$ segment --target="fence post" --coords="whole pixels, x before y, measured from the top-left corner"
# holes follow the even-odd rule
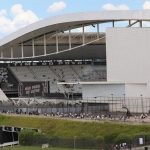
[[[113,113],[113,94],[111,94],[112,98],[112,115]]]
[[[76,136],[74,136],[74,150],[76,149]]]

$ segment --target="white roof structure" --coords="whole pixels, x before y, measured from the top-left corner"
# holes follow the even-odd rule
[[[105,35],[100,33],[99,32],[99,28],[97,28],[97,33],[99,34],[97,38],[86,43],[85,44],[86,36],[86,31],[84,31],[84,27],[86,26],[95,24],[99,26],[99,24],[108,22],[112,22],[114,26],[114,22],[119,21],[129,21],[129,26],[138,22],[145,21],[150,21],[150,11],[148,10],[136,11],[128,10],[126,11],[111,11],[93,12],[81,13],[67,14],[59,16],[51,17],[47,19],[39,21],[15,32],[4,38],[0,40],[0,55],[1,59],[10,59],[15,60],[22,59],[20,60],[31,59],[38,59],[36,58],[45,59],[61,59],[61,57],[68,60],[71,55],[69,52],[69,50],[77,49],[77,54],[81,49],[79,48],[83,48],[83,46],[89,45],[95,42],[103,40],[103,42],[98,45],[104,45],[105,42]],[[72,42],[73,35],[69,32],[72,29],[78,28],[79,27],[83,27],[83,32],[81,32],[82,38],[82,42],[84,42],[80,45],[76,45],[76,47],[72,48]],[[63,32],[68,30],[68,42],[67,40],[68,47],[64,47],[60,49],[58,48],[59,43],[58,40],[59,40],[58,35]],[[79,59],[89,59],[90,55],[93,58],[98,58],[98,53],[94,51],[95,55],[92,56],[90,52],[85,50],[84,49],[84,53],[79,54],[81,56],[76,58]],[[55,47],[48,47],[46,41],[47,43],[47,35],[49,36],[50,35],[55,37],[56,38]],[[35,47],[37,43],[34,40],[38,38],[42,38],[43,43],[40,44],[37,54],[36,53]],[[101,46],[100,48],[104,52],[105,47],[106,46]],[[49,54],[47,49],[51,50],[52,49],[53,49]],[[82,58],[81,55],[84,56],[85,53],[87,53],[86,56]],[[106,55],[102,52],[103,58]],[[67,55],[67,51],[69,53],[67,57],[65,57]],[[32,53],[28,52],[26,51],[32,51]],[[26,47],[25,43],[28,43]],[[20,52],[20,54],[14,54],[17,53]],[[134,22],[130,23],[132,22],[131,21],[136,21]],[[41,48],[40,46],[44,46]],[[90,53],[89,56],[87,54]],[[99,49],[99,48],[98,46],[97,49]]]

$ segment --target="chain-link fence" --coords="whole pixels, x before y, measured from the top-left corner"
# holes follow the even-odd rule
[[[140,97],[114,97],[112,94],[112,97],[100,97],[81,99],[54,99],[34,98],[10,99],[10,100],[6,102],[1,101],[0,106],[0,111],[6,113],[30,114],[49,114],[53,115],[57,114],[63,116],[74,115],[78,116],[80,114],[84,114],[84,118],[85,117],[89,115],[103,115],[109,117],[120,117],[125,114],[130,113],[128,114],[134,115],[149,114],[150,110],[150,98]]]
[[[43,144],[48,144],[50,148],[51,147],[59,147],[63,148],[80,149],[102,149],[104,146],[104,139],[101,137],[97,138],[85,137],[80,137],[74,136],[73,138],[57,137],[51,137],[47,135],[42,134],[33,132],[34,131],[22,131],[19,135],[19,141],[21,145],[25,145],[40,146]]]
[[[114,135],[111,134],[103,137],[102,136],[96,137],[98,138],[90,137],[79,137],[75,136],[71,138],[59,137],[52,137],[44,135],[45,134],[36,133],[32,131],[22,131],[19,135],[20,143],[21,145],[25,145],[40,146],[43,144],[48,144],[50,148],[51,147],[57,147],[75,149],[85,149],[100,150],[105,149],[103,150],[108,150],[133,149],[135,148],[141,150],[150,145],[150,134],[148,133],[138,133],[127,135],[129,134],[123,133],[122,133]]]

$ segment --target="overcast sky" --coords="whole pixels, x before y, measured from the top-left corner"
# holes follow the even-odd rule
[[[21,28],[39,20],[50,17],[51,16],[58,15],[66,13],[81,12],[93,11],[97,11],[108,10],[106,11],[113,10],[135,10],[150,9],[150,0],[0,0],[0,38],[1,38]]]

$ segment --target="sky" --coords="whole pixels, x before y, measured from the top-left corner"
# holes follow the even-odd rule
[[[150,9],[150,0],[0,0],[0,38],[2,38],[7,35],[10,34],[15,31],[37,21],[53,16],[69,13],[93,11],[100,11],[107,10],[105,11],[114,10],[135,10]]]

